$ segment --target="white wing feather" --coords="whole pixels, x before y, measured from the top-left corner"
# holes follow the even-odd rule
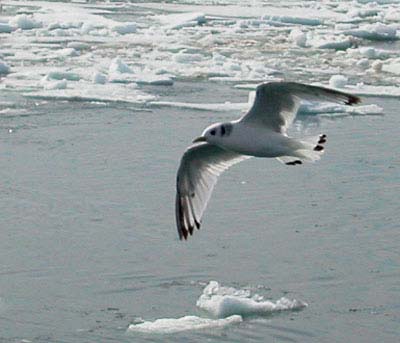
[[[251,125],[263,126],[280,133],[285,134],[288,127],[293,121],[300,105],[301,100],[311,100],[323,102],[333,102],[351,105],[360,102],[360,98],[350,94],[326,88],[292,82],[273,82],[261,84],[257,87],[255,100],[253,105],[247,114],[240,119],[241,122]]]
[[[250,157],[235,153],[207,143],[201,143],[190,146],[183,155],[177,175],[176,214],[177,227],[180,239],[184,238],[187,239],[188,235],[192,235],[194,228],[200,229],[201,219],[219,175],[231,166],[244,160]]]

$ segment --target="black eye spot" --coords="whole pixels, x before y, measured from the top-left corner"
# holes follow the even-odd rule
[[[213,137],[216,133],[216,131],[215,130],[211,130],[210,133]]]
[[[225,127],[223,126],[221,126],[221,136],[224,136],[226,132]]]

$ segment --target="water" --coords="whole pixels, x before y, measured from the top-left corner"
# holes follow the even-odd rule
[[[375,73],[355,66],[360,57],[357,46],[345,52],[298,47],[286,39],[293,27],[270,26],[256,22],[243,23],[236,7],[208,5],[200,10],[216,15],[226,8],[229,18],[214,18],[204,25],[168,31],[155,22],[154,16],[164,13],[150,4],[140,9],[113,4],[89,5],[92,25],[99,17],[108,19],[104,27],[88,34],[68,25],[56,34],[46,28],[47,22],[62,21],[61,16],[38,11],[36,20],[44,21],[42,28],[0,34],[0,56],[13,72],[0,78],[0,342],[312,342],[396,342],[400,334],[399,203],[400,182],[399,155],[398,74]],[[348,76],[352,91],[371,92],[377,96],[363,97],[363,103],[381,106],[385,115],[352,116],[347,113],[329,113],[323,116],[303,115],[290,132],[294,135],[328,134],[327,152],[318,163],[289,168],[271,159],[251,159],[229,169],[220,179],[204,217],[202,229],[186,242],[178,241],[174,215],[176,171],[184,149],[209,124],[238,117],[239,111],[201,111],[190,109],[190,104],[247,103],[248,91],[233,86],[277,77],[326,83],[337,73]],[[243,321],[222,327],[168,334],[128,332],[129,325],[160,319],[193,316],[214,319],[213,315],[195,306],[205,287],[211,280],[243,292],[249,291],[275,303],[281,296],[307,303],[307,308],[249,316],[243,314]],[[116,55],[141,72],[118,75],[129,83],[114,82],[108,66]],[[53,80],[45,79],[53,70],[78,74],[80,81],[67,80],[67,88],[47,89]],[[114,20],[138,22],[138,36],[117,35],[107,28]],[[364,40],[356,43],[392,52],[378,60],[387,65],[397,65],[390,54],[398,50],[398,42],[377,43]],[[75,56],[55,58],[54,53],[76,39],[92,46]],[[28,1],[17,5],[7,0],[0,18],[5,23],[23,6],[29,14]],[[304,31],[323,36],[336,24],[328,20],[326,26],[297,25]],[[174,86],[145,86],[142,81],[149,75],[154,79],[170,76]],[[328,0],[321,5],[333,19],[344,11]],[[92,83],[92,72],[100,72],[107,76],[106,85]],[[195,62],[177,62],[183,47]],[[194,1],[182,1],[169,7],[187,10]],[[383,16],[363,18],[357,25],[384,20]],[[378,6],[382,13],[392,13],[397,4]],[[254,8],[243,7],[243,16],[251,18]],[[377,88],[372,90],[355,85],[363,81]],[[289,2],[281,4],[284,15],[291,6]],[[168,101],[173,107],[157,104],[152,101]],[[122,101],[108,102],[110,95]],[[266,1],[253,3],[268,8]],[[278,69],[278,73],[268,72],[269,67]],[[47,9],[44,1],[36,5]],[[297,15],[307,16],[305,9]],[[376,58],[368,60],[370,68]]]
[[[2,118],[1,219],[1,274],[0,283],[2,340],[11,342],[26,339],[36,342],[161,341],[173,338],[160,335],[141,336],[126,333],[127,326],[139,319],[175,318],[190,314],[205,315],[194,305],[206,282],[216,279],[223,284],[239,287],[263,285],[260,293],[271,299],[287,296],[306,301],[310,306],[302,311],[246,320],[241,324],[222,329],[175,334],[173,341],[338,341],[394,341],[399,329],[398,208],[399,181],[397,128],[399,124],[396,100],[370,99],[385,108],[385,117],[353,117],[321,122],[318,132],[327,132],[329,139],[327,153],[319,163],[298,168],[287,168],[272,160],[250,160],[231,169],[220,179],[205,217],[203,227],[189,242],[179,242],[175,228],[173,209],[175,172],[182,152],[193,137],[210,122],[227,118],[210,113],[172,109],[133,110],[125,105],[102,106],[84,103],[43,103],[33,108],[32,113]],[[195,98],[217,96],[201,85]],[[177,101],[180,88],[190,88],[191,84],[176,86]]]

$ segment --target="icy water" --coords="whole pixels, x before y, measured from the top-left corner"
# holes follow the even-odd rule
[[[34,342],[166,341],[289,342],[397,341],[400,324],[399,281],[398,208],[399,181],[398,128],[400,123],[397,100],[370,99],[385,108],[385,117],[353,117],[323,121],[312,131],[328,133],[329,150],[319,164],[288,168],[273,160],[254,159],[241,164],[224,174],[217,187],[204,220],[203,228],[187,243],[177,240],[173,213],[175,173],[181,153],[193,137],[210,122],[231,117],[190,110],[162,109],[139,111],[123,105],[102,106],[83,103],[46,103],[35,106],[29,102],[30,114],[1,117],[2,166],[1,171],[1,232],[0,247],[1,273],[0,284],[1,340],[7,342],[26,340]],[[298,312],[285,312],[246,319],[241,323],[218,329],[191,331],[172,335],[127,333],[127,326],[141,319],[177,318],[187,315],[208,316],[195,306],[204,287],[211,280],[240,289],[249,287],[273,301],[283,296],[302,300],[310,306]],[[206,84],[181,84],[169,93],[189,92],[197,97],[216,97]],[[238,97],[247,95],[245,91],[238,92]]]
[[[233,0],[199,2],[185,1],[161,3],[13,1],[1,1],[0,30],[0,342],[397,342],[400,336],[399,169],[399,132],[400,62],[398,55],[400,32],[400,6],[394,1],[330,1],[253,1],[249,7]],[[248,106],[249,92],[260,82],[284,79],[313,82],[360,94],[364,103],[356,108],[322,104],[304,104],[290,133],[296,136],[328,134],[327,150],[320,162],[289,168],[272,159],[252,159],[235,166],[222,175],[204,217],[202,229],[186,242],[178,241],[174,212],[176,171],[184,149],[211,123],[237,118]]]

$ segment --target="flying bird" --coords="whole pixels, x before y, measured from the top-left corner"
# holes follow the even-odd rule
[[[289,137],[286,133],[288,127],[293,121],[302,100],[339,103],[349,105],[355,104],[361,101],[359,97],[338,91],[321,87],[292,82],[273,82],[257,85],[254,103],[249,111],[240,119],[227,122],[214,124],[206,128],[200,137],[196,138],[182,156],[177,174],[176,195],[176,204],[175,208],[178,233],[181,240],[193,234],[195,228],[200,229],[201,220],[219,175],[233,165],[252,157],[261,157],[276,158],[281,162],[291,166],[300,165],[305,161],[313,162],[319,159],[324,151],[324,144],[327,138],[324,133],[316,137],[300,140]]]

